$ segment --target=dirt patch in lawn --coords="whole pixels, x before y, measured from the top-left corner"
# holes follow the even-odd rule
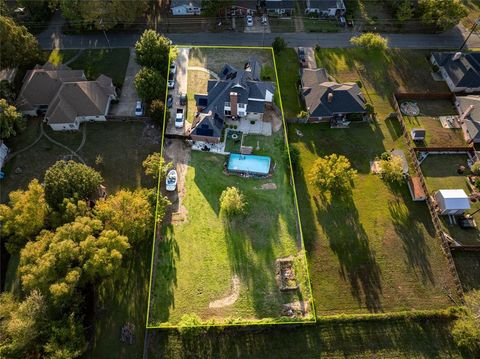
[[[233,304],[238,300],[240,293],[240,278],[236,275],[235,274],[232,278],[232,282],[230,294],[227,296],[218,300],[209,303],[209,308],[222,308],[226,306],[229,306]]]

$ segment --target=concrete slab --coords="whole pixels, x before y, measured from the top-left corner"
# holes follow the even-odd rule
[[[135,76],[140,69],[140,67],[137,63],[134,48],[130,48],[130,56],[121,93],[120,98],[118,103],[112,106],[111,110],[111,114],[117,116],[134,116],[136,103],[139,99],[135,87],[134,82]]]

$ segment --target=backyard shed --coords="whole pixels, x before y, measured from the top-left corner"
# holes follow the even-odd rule
[[[426,130],[422,128],[413,128],[411,131],[411,136],[414,142],[415,141],[424,141],[425,139],[426,134]]]
[[[467,210],[471,208],[469,198],[463,189],[447,189],[443,190],[438,190],[435,194],[435,199],[438,205],[439,209],[441,215],[461,215]]]
[[[422,185],[419,177],[417,176],[412,176],[408,178],[408,185],[410,193],[412,197],[413,201],[423,201],[426,199],[426,195]]]

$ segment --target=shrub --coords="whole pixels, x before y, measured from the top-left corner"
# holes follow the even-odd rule
[[[285,163],[289,164],[289,160],[288,156],[290,153],[290,158],[292,167],[292,171],[293,170],[297,169],[300,162],[300,154],[299,150],[295,147],[290,147],[290,151],[286,150],[288,149],[286,147],[284,151],[285,157]]]
[[[480,311],[480,290],[474,290],[465,295],[466,310],[461,313],[460,314],[452,329],[452,334],[455,341],[459,347],[472,351],[480,349],[480,323],[478,319],[478,314]]]
[[[390,152],[385,152],[380,155],[380,159],[383,160],[388,161],[392,159],[392,156]]]
[[[256,121],[254,120],[252,120],[251,119],[250,124],[254,125]]]
[[[240,214],[245,213],[246,209],[247,201],[246,203],[245,197],[238,188],[234,187],[229,187],[223,191],[220,197],[220,208],[223,213],[227,216],[232,216]]]
[[[163,98],[165,97],[165,86],[166,82],[160,72],[154,69],[144,67],[137,73],[134,80],[136,89],[138,94],[141,99],[147,103],[149,103],[156,99]]]
[[[382,179],[388,182],[397,182],[397,183],[401,182],[405,179],[403,171],[403,161],[401,157],[397,156],[392,156],[390,160],[386,160],[382,159],[379,164],[380,170],[380,175]]]
[[[148,113],[151,118],[155,123],[161,127],[163,126],[164,119],[165,115],[165,109],[166,111],[165,105],[163,101],[158,99],[156,99],[151,102],[149,106]],[[167,118],[169,117],[168,114],[169,111],[167,109]]]
[[[374,106],[368,103],[366,105],[366,113],[370,115],[376,114],[375,113],[375,111]]]
[[[353,45],[358,47],[362,47],[369,50],[386,50],[388,44],[388,40],[380,35],[375,33],[368,32],[360,35],[352,37],[350,41]]]
[[[359,80],[357,80],[356,83],[357,84],[359,88],[363,88],[363,83]]]
[[[471,168],[471,172],[475,175],[480,175],[480,161],[478,161],[474,163]]]

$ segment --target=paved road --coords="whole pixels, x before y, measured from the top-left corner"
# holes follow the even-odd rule
[[[283,37],[291,47],[303,46],[310,47],[318,44],[322,47],[334,48],[339,47],[350,47],[349,39],[356,34],[348,32],[342,33],[266,33],[261,35],[257,33],[223,32],[225,33],[213,33],[181,34],[169,33],[165,34],[176,44],[193,45],[224,45],[247,46],[269,46],[277,36]],[[438,48],[451,49],[457,48],[461,45],[466,34],[466,30],[462,26],[458,26],[453,29],[441,34],[384,34],[389,40],[390,46],[395,48],[428,49]],[[38,36],[40,44],[44,49],[51,49],[55,46],[66,49],[93,48],[107,48],[108,44],[103,34],[73,35],[64,35],[54,31],[46,31]],[[107,33],[111,47],[132,47],[141,34],[138,33]],[[479,35],[472,35],[468,43],[469,47],[480,47],[480,39]]]

